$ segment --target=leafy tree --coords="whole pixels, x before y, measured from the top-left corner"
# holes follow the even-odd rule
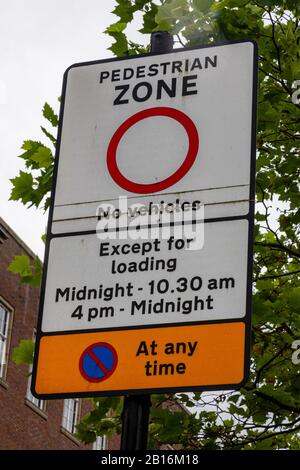
[[[185,448],[210,449],[300,449],[300,365],[292,362],[293,345],[300,336],[300,288],[299,283],[300,263],[299,229],[300,215],[299,203],[300,117],[300,93],[295,86],[300,85],[300,30],[299,26],[300,8],[298,0],[167,0],[162,2],[142,0],[116,0],[115,14],[119,20],[105,30],[114,40],[111,50],[117,57],[143,52],[148,49],[129,40],[125,29],[137,12],[142,13],[142,33],[148,34],[156,30],[166,30],[172,33],[180,46],[195,46],[229,40],[249,38],[257,41],[259,48],[259,94],[257,148],[257,201],[253,290],[254,298],[253,328],[252,332],[253,350],[250,376],[247,384],[239,391],[221,393],[185,393],[175,396],[153,395],[150,425],[150,447],[154,448],[166,442],[180,445]],[[22,155],[27,169],[14,178],[11,199],[20,200],[25,204],[48,208],[53,159],[53,152],[41,142],[24,141]],[[116,398],[93,398],[94,410],[83,419],[78,429],[78,435],[85,442],[92,442],[98,434],[120,432],[121,401]],[[179,401],[189,407],[196,406],[197,413],[173,412],[164,405],[168,402]],[[13,262],[11,268],[25,283],[28,272],[23,260],[20,264]],[[47,103],[42,113],[52,126],[56,127],[59,120]],[[55,137],[42,126],[43,132],[55,147]]]

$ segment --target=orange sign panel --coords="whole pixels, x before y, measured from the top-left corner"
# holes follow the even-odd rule
[[[85,394],[94,393],[106,395],[110,393],[121,394],[128,390],[137,392],[150,390],[163,391],[170,388],[180,390],[184,382],[184,389],[206,386],[238,385],[244,380],[245,334],[245,322],[227,322],[223,323],[184,326],[180,327],[153,328],[58,335],[48,335],[41,338],[39,348],[39,358],[35,381],[35,392],[40,395],[71,394]]]

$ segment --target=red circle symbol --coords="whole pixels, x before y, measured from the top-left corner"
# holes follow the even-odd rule
[[[116,351],[113,346],[107,343],[99,342],[91,345],[86,348],[81,355],[79,362],[79,367],[81,375],[89,382],[99,382],[103,381],[107,379],[112,375],[115,370],[117,365],[118,359]]]
[[[109,144],[107,152],[107,166],[110,174],[113,179],[119,186],[128,191],[136,193],[144,194],[161,191],[173,185],[183,178],[190,169],[196,158],[199,146],[199,138],[197,128],[191,119],[183,112],[173,108],[165,107],[154,107],[139,112],[130,117],[121,124],[114,134]],[[171,118],[180,123],[184,128],[188,136],[189,146],[185,159],[179,168],[175,172],[165,179],[159,182],[147,184],[140,184],[126,178],[120,171],[117,164],[117,152],[118,146],[122,138],[127,131],[131,127],[141,120],[156,116],[163,116]]]

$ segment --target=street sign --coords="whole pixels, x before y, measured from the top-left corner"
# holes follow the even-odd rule
[[[146,55],[76,64],[66,71],[64,79],[57,154],[48,229],[33,378],[33,393],[42,398],[49,398],[205,389],[237,388],[244,382],[248,371],[251,304],[251,277],[255,166],[255,126],[257,71],[257,46],[249,41],[193,49],[178,49],[168,53]]]
[[[43,332],[104,329],[122,327],[141,327],[156,324],[198,322],[244,318],[245,313],[247,292],[248,236],[248,220],[237,220],[205,223],[204,232],[204,244],[202,249],[198,250],[177,249],[172,239],[161,240],[155,239],[151,241],[151,248],[147,245],[150,241],[124,240],[111,240],[101,241],[93,234],[76,235],[54,238],[51,242],[48,265],[48,279],[45,291],[44,313],[41,325]],[[144,255],[132,252],[132,247],[136,250],[142,243],[148,252]],[[117,246],[119,253],[124,246],[128,254],[111,254],[112,249]]]
[[[90,382],[99,382],[103,381],[107,379],[111,376],[115,369],[117,365],[117,354],[114,348],[110,345],[106,343],[94,343],[84,350],[81,356],[79,363],[79,367],[82,377],[86,380]]]

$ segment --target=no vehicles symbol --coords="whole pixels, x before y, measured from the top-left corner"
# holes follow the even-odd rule
[[[92,382],[100,382],[105,380],[109,378],[113,373],[116,368],[118,360],[117,354],[115,350],[111,344],[99,342],[91,345],[84,350],[80,358],[79,365],[80,370],[81,374],[87,381]]]
[[[173,108],[167,107],[154,107],[139,112],[133,115],[123,122],[116,131],[110,141],[107,152],[107,164],[108,170],[112,178],[119,186],[128,191],[141,194],[146,194],[161,191],[175,184],[185,176],[192,166],[197,156],[199,145],[199,138],[197,128],[191,119],[183,112]],[[120,142],[127,130],[140,121],[154,116],[164,116],[175,120],[183,126],[187,134],[189,143],[188,151],[182,164],[175,172],[165,179],[158,182],[147,184],[140,184],[126,178],[119,169],[117,162],[117,150]]]

